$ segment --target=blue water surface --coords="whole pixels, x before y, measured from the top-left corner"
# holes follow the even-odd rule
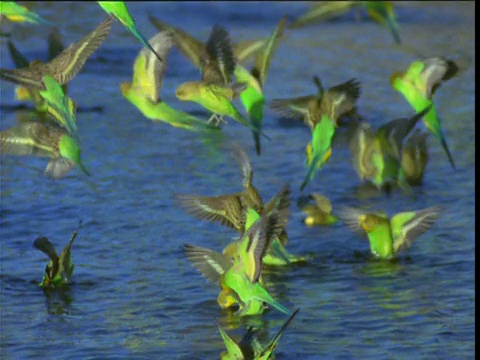
[[[237,233],[218,224],[206,223],[186,213],[175,201],[174,194],[218,195],[241,190],[241,172],[228,147],[236,140],[248,152],[254,172],[254,185],[267,201],[287,182],[293,190],[288,249],[293,253],[313,256],[308,264],[266,270],[266,281],[276,298],[291,309],[302,308],[278,344],[277,359],[433,359],[474,359],[475,292],[474,287],[475,123],[474,2],[408,2],[395,5],[403,45],[396,45],[387,29],[352,12],[334,20],[287,31],[272,62],[265,86],[266,101],[316,93],[312,78],[316,73],[327,88],[356,77],[363,86],[357,110],[374,127],[394,118],[411,116],[413,111],[402,95],[390,88],[389,76],[396,71],[404,71],[419,55],[471,60],[465,71],[442,85],[433,99],[458,170],[453,171],[441,146],[432,136],[428,136],[429,160],[423,185],[414,189],[416,200],[395,189],[391,195],[364,190],[353,168],[344,130],[340,128],[331,159],[301,194],[299,188],[305,174],[305,145],[312,139],[308,127],[293,120],[280,119],[266,106],[263,130],[272,140],[262,139],[263,154],[256,156],[251,131],[230,119],[219,133],[206,136],[150,121],[120,95],[119,84],[131,80],[133,61],[142,45],[116,21],[107,39],[68,86],[68,93],[80,107],[103,106],[103,112],[77,112],[83,160],[92,177],[75,169],[57,182],[43,176],[46,158],[3,156],[1,163],[1,272],[0,277],[1,359],[217,359],[224,348],[217,324],[238,340],[249,326],[265,327],[271,338],[287,318],[275,310],[260,316],[238,319],[217,306],[218,287],[208,283],[183,255],[184,242],[220,251]],[[312,6],[304,2],[137,2],[127,4],[141,31],[149,38],[157,32],[147,19],[149,13],[206,41],[214,23],[226,27],[233,42],[267,37],[285,13],[294,19]],[[340,223],[330,227],[305,228],[297,200],[311,192],[323,193],[332,201],[334,213],[342,204],[392,213],[442,205],[442,216],[395,262],[372,261],[367,242]],[[57,25],[66,44],[74,43],[107,16],[94,2],[25,2],[28,7]],[[38,286],[48,259],[31,245],[37,236],[47,236],[60,251],[81,219],[83,223],[73,247],[74,274],[67,290],[46,294]],[[161,94],[164,101],[174,107],[208,118],[196,103],[178,102],[174,89],[184,81],[199,79],[200,74],[177,49],[172,48]],[[1,28],[12,32],[12,40],[28,59],[45,59],[47,27],[3,22]],[[0,104],[15,105],[13,84],[1,81]],[[21,113],[3,109],[1,115],[1,130],[15,126]],[[2,38],[1,68],[14,67]]]

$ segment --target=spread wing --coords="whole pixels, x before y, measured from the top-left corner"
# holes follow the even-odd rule
[[[64,280],[67,281],[68,279],[68,275],[69,269],[71,266],[71,247],[73,243],[73,242],[78,234],[78,230],[75,230],[72,235],[69,241],[69,242],[63,250],[59,258],[59,272]]]
[[[280,99],[276,99],[272,100],[270,104],[270,108],[279,116],[296,120],[303,121],[308,112],[309,104],[312,102],[317,100],[317,96],[313,95],[303,96],[294,98]]]
[[[267,39],[258,39],[260,40],[240,41],[232,45],[233,54],[236,61],[241,62],[245,60],[252,55],[258,52],[266,43]]]
[[[269,213],[264,213],[249,229],[246,234],[247,246],[246,245],[247,258],[244,262],[247,275],[252,283],[258,282],[262,266],[262,260],[274,238],[279,236],[283,230],[286,222],[285,217],[288,217],[288,209],[285,210],[281,211],[275,210]]]
[[[232,266],[232,259],[229,257],[217,252],[205,248],[193,246],[185,243],[184,248],[185,254],[192,263],[194,267],[198,269],[203,276],[213,283],[217,283],[222,275]]]
[[[240,199],[243,206],[247,208],[253,208],[256,212],[261,212],[263,208],[263,201],[256,188],[252,185],[253,175],[253,171],[247,155],[241,146],[237,144],[233,145],[235,159],[240,166],[242,174],[242,185],[244,189]]]
[[[314,193],[309,196],[315,201],[317,207],[323,212],[329,214],[330,214],[332,210],[332,206],[330,200],[326,197],[320,194]]]
[[[205,44],[181,29],[172,26],[161,21],[153,16],[149,15],[149,19],[154,26],[160,31],[170,31],[172,35],[173,40],[175,44],[182,54],[188,58],[197,68],[201,69],[201,63],[200,59],[201,55],[205,53],[206,49]]]
[[[345,206],[342,206],[339,210],[337,215],[350,229],[358,235],[365,238],[367,237],[365,232],[361,226],[360,220],[360,216],[365,215],[366,211],[357,208]]]
[[[141,92],[147,96],[153,103],[157,103],[161,100],[160,96],[160,92],[162,85],[162,80],[167,67],[167,60],[170,49],[173,43],[172,35],[168,31],[164,31],[158,33],[149,40],[150,44],[155,51],[163,60],[163,62],[158,59],[154,52],[146,48],[142,48],[134,62],[134,77],[132,85],[133,89],[141,89]]]
[[[34,241],[33,246],[38,250],[39,250],[48,256],[52,261],[54,263],[58,261],[58,256],[54,247],[52,243],[45,237],[39,237]]]
[[[325,91],[322,100],[322,108],[326,106],[330,110],[323,109],[330,118],[336,122],[338,118],[353,110],[355,108],[356,102],[360,94],[360,83],[356,79],[352,78],[346,82],[333,87]]]
[[[9,39],[8,44],[9,51],[12,59],[16,68],[24,68],[29,66],[28,60],[25,57],[14,45]]]
[[[315,5],[306,13],[290,24],[289,28],[293,29],[302,27],[312,23],[317,22],[325,21],[334,17],[342,14],[347,11],[352,7],[356,5],[357,2],[353,1],[325,1]]]
[[[30,88],[43,89],[44,87],[42,77],[47,74],[53,76],[56,81],[63,85],[71,80],[81,69],[86,61],[101,44],[109,33],[112,22],[112,18],[108,17],[94,30],[77,42],[72,44],[60,53],[57,57],[47,64],[42,64],[38,63],[28,68],[16,69],[12,70],[6,69],[0,69],[0,77],[8,81]]]
[[[177,195],[176,198],[180,205],[189,213],[198,217],[203,220],[217,222],[234,229],[238,231],[242,231],[244,226],[245,221],[239,194],[228,194],[230,195],[210,196],[184,195]]]
[[[206,45],[206,51],[201,59],[202,65],[202,80],[209,83],[222,84],[230,84],[232,80],[235,64],[232,47],[228,33],[224,28],[216,24],[213,28]]]
[[[1,131],[0,134],[0,148],[2,154],[21,155],[33,155],[47,157],[55,156],[52,143],[56,140],[52,138],[52,133],[46,125],[34,122],[27,122],[16,127]]]
[[[429,229],[432,224],[436,221],[441,212],[441,207],[437,206],[411,212],[405,212],[397,214],[391,218],[391,223],[392,233],[394,241],[393,245],[395,253],[405,248],[408,248],[415,239]]]
[[[48,57],[49,61],[54,59],[57,56],[64,50],[64,46],[62,42],[61,35],[59,31],[56,27],[53,27],[50,31],[48,37]]]
[[[361,180],[369,176],[372,170],[370,164],[370,160],[368,157],[368,151],[373,150],[373,146],[375,138],[375,134],[368,123],[362,121],[355,125],[353,132],[349,139],[349,147],[352,157],[353,165],[359,176]]]
[[[404,140],[413,129],[418,121],[431,109],[432,105],[427,107],[427,108],[416,114],[409,119],[399,119],[393,120],[381,126],[377,131],[376,136],[380,141],[382,152],[386,155],[392,155],[395,159],[400,160]]]
[[[259,81],[263,88],[265,82],[269,67],[271,59],[279,45],[279,41],[282,36],[285,29],[286,23],[286,17],[283,17],[280,21],[268,40],[263,49],[256,58],[254,68],[252,69],[252,73]]]
[[[426,85],[427,95],[428,98],[431,98],[440,85],[442,81],[448,80],[456,75],[460,70],[458,65],[454,61],[438,57],[423,60],[424,66],[421,76]]]

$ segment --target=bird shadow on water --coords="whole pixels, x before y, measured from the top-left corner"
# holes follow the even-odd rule
[[[45,295],[45,302],[48,314],[51,315],[67,315],[71,314],[71,305],[74,300],[71,290],[71,283],[61,288],[57,289],[47,289],[49,288],[42,289]]]
[[[80,283],[78,282],[71,282],[60,287],[52,288],[42,288],[38,286],[38,280],[31,280],[28,284],[35,285],[38,292],[43,292],[45,299],[46,310],[49,315],[73,315],[79,311],[79,309],[73,306],[76,298],[75,294],[78,289],[82,292],[87,291],[91,291],[91,288],[95,286],[95,282],[88,281]]]
[[[374,259],[358,269],[358,274],[368,281],[364,281],[357,289],[366,294],[372,303],[377,306],[379,312],[386,310],[390,311],[392,317],[397,319],[411,317],[417,318],[416,322],[421,320],[417,317],[436,311],[435,303],[423,296],[421,291],[416,287],[409,286],[409,282],[401,279],[409,279],[404,276],[405,268],[413,263],[410,257],[387,260],[382,260]]]

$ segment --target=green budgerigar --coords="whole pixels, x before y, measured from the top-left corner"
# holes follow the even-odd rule
[[[330,200],[326,197],[320,194],[314,193],[309,195],[309,198],[315,202],[313,203],[308,203],[302,206],[301,209],[306,216],[303,221],[307,226],[311,226],[318,225],[318,226],[329,225],[335,224],[338,220],[338,218],[332,214],[332,206]]]
[[[77,142],[72,138],[68,132],[56,126],[45,125],[37,122],[28,122],[15,127],[0,132],[0,148],[2,155],[33,155],[41,157],[49,157],[50,160],[45,170],[45,174],[55,179],[62,177],[76,165],[86,174],[89,175],[81,160],[81,151]]]
[[[18,85],[15,89],[15,96],[17,100],[24,101],[32,101],[36,111],[42,113],[47,111],[47,106],[45,101],[39,92],[39,89],[35,88],[30,88]],[[51,61],[63,51],[64,47],[62,43],[60,34],[57,28],[53,27],[49,33],[48,38],[48,60]],[[40,60],[35,60],[29,63],[25,57],[15,46],[11,41],[8,41],[8,46],[11,57],[17,69],[24,68],[31,66],[35,67],[35,63],[40,63]],[[65,94],[67,91],[67,84],[63,84],[62,89]]]
[[[263,90],[271,59],[277,48],[286,26],[286,19],[284,16],[280,21],[260,52],[258,52],[255,58],[255,65],[249,73],[242,65],[237,64],[235,68],[235,74],[237,82],[243,82],[247,84],[246,89],[240,93],[240,99],[248,113],[251,124],[256,128],[260,130],[263,120],[263,111],[265,100]],[[257,154],[260,155],[261,150],[260,145],[260,137],[258,132],[253,132],[253,135]]]
[[[270,104],[270,108],[278,115],[285,118],[289,118],[304,122],[313,131],[316,124],[315,120],[321,119],[323,115],[329,116],[335,123],[338,127],[340,118],[344,116],[357,120],[356,103],[361,91],[360,83],[354,78],[325,90],[318,76],[314,76],[313,80],[317,88],[316,94],[284,99],[274,99]],[[314,109],[315,117],[307,117],[308,113]]]
[[[223,120],[223,116],[227,116],[248,127],[255,132],[262,132],[257,129],[247,120],[243,117],[231,101],[239,96],[246,87],[245,83],[232,83],[232,78],[235,66],[235,63],[228,33],[222,26],[215,25],[207,42],[205,53],[201,56],[202,76],[200,81],[191,81],[181,84],[176,90],[176,96],[181,101],[192,101],[197,103],[213,113],[208,122],[215,121],[218,123]]]
[[[353,117],[356,113],[356,101],[360,94],[360,84],[357,80],[353,78],[345,82],[325,90],[319,78],[315,76],[314,81],[318,89],[318,95],[311,95],[288,99],[276,99],[271,102],[270,107],[279,115],[296,119],[302,119],[310,128],[312,132],[312,140],[306,147],[306,156],[307,174],[301,186],[302,192],[308,182],[313,179],[317,170],[321,169],[331,156],[332,150],[332,141],[341,116],[348,116]]]
[[[14,1],[0,1],[0,18],[5,17],[9,20],[13,22],[27,22],[40,25],[53,26],[54,24],[46,20],[34,12],[29,10],[24,6],[18,4]]]
[[[411,188],[406,180],[404,172],[401,166],[402,158],[403,145],[406,138],[411,132],[419,120],[430,110],[430,106],[408,119],[403,118],[393,120],[383,125],[376,131],[372,130],[368,124],[364,122],[357,124],[350,139],[349,144],[354,166],[361,180],[369,180],[378,188],[384,188],[388,191],[391,183],[396,182],[406,193],[411,194]]]
[[[371,212],[349,207],[344,207],[339,213],[339,217],[354,231],[360,234],[366,234],[370,243],[370,249],[372,254],[376,257],[382,259],[389,259],[397,255],[401,251],[409,247],[416,238],[427,230],[433,224],[440,214],[441,208],[437,206],[424,209],[398,213],[389,219],[385,213],[381,212]]]
[[[300,309],[296,309],[273,338],[263,347],[259,340],[261,330],[249,329],[238,344],[220,327],[218,328],[227,350],[222,352],[220,356],[220,360],[245,360],[249,359],[258,360],[265,360],[273,358],[273,353],[278,344],[278,342],[286,329],[296,316]]]
[[[418,112],[431,104],[432,106],[431,110],[424,116],[423,121],[426,127],[435,137],[441,144],[446,154],[453,169],[455,169],[455,164],[444,136],[442,128],[433,103],[433,95],[443,81],[449,80],[459,72],[459,66],[453,61],[441,58],[431,58],[424,60],[417,60],[412,63],[406,72],[402,73],[398,72],[393,74],[390,79],[391,86],[403,95],[411,106]]]
[[[163,77],[166,71],[169,51],[172,44],[172,36],[167,32],[160,32],[150,39],[150,43],[157,53],[162,56],[164,62],[160,62],[148,49],[144,48],[138,54],[134,62],[133,69],[133,78],[132,82],[125,82],[120,85],[120,89],[123,96],[130,102],[138,108],[145,117],[154,121],[160,121],[165,122],[173,126],[193,131],[214,129],[215,127],[207,124],[193,116],[181,111],[175,109],[171,107],[161,99],[160,94]]]
[[[317,170],[320,170],[330,157],[332,152],[331,147],[332,138],[335,133],[335,122],[326,115],[322,115],[321,120],[315,126],[312,132],[312,141],[307,145],[306,152],[307,162],[306,160],[307,169],[307,173],[301,185],[300,190],[303,191],[308,182],[314,178]],[[312,112],[309,112],[308,117],[315,116]]]
[[[71,249],[73,242],[78,234],[78,228],[72,235],[68,243],[59,256],[58,256],[52,243],[45,237],[39,237],[34,241],[33,246],[44,253],[50,258],[50,262],[47,264],[43,278],[39,286],[45,288],[55,288],[63,286],[69,283],[74,269],[74,265],[71,259]]]
[[[391,1],[376,1],[323,1],[315,5],[306,13],[291,23],[289,27],[292,29],[299,28],[312,23],[324,21],[340,15],[355,7],[362,6],[366,9],[367,13],[373,20],[389,29],[393,36],[397,44],[400,44],[399,26],[396,20],[396,16]]]
[[[246,154],[241,148],[237,147],[235,154],[242,170],[243,179],[242,183],[243,191],[230,194],[215,196],[183,195],[177,195],[177,199],[182,207],[188,212],[204,220],[218,222],[236,230],[241,234],[245,231],[247,213],[246,209],[251,209],[260,214],[267,212],[280,205],[284,208],[288,208],[290,201],[290,192],[286,186],[265,205],[257,189],[253,186],[253,170]],[[306,261],[306,257],[293,255],[289,253],[285,248],[288,238],[285,229],[281,233],[278,238],[274,239],[263,260],[264,265],[287,265],[292,263]],[[233,246],[233,242],[224,251]]]
[[[149,21],[160,31],[167,31],[171,33],[175,44],[179,50],[197,69],[201,70],[202,68],[201,56],[206,52],[206,44],[190,34],[179,28],[168,24],[149,14]],[[266,39],[260,39],[256,40],[249,40],[232,43],[232,50],[234,59],[238,62],[243,62],[263,48],[266,41]]]
[[[108,14],[120,21],[125,28],[129,31],[141,42],[143,46],[147,48],[154,53],[159,61],[163,61],[162,57],[161,57],[147,40],[143,34],[139,31],[124,2],[122,1],[97,1],[100,7]]]
[[[202,248],[189,245],[185,245],[186,255],[197,269],[210,281],[219,283],[222,289],[229,288],[234,291],[239,300],[239,310],[235,313],[242,316],[258,314],[264,312],[263,302],[286,314],[292,313],[272,297],[260,282],[262,259],[270,242],[283,230],[284,217],[288,217],[288,212],[274,210],[263,215],[248,228],[242,238],[242,243],[237,249],[233,257]]]
[[[37,122],[29,122],[23,123],[18,126],[0,132],[0,136],[1,150],[2,154],[21,155],[33,155],[51,158],[45,171],[46,174],[54,179],[58,179],[64,175],[76,165],[86,174],[90,175],[84,166],[81,160],[81,151],[78,142],[78,136],[73,101],[65,95],[59,83],[50,74],[43,77],[45,91],[40,89],[39,93],[45,102],[48,114],[52,120],[52,124],[45,124]]]
[[[39,89],[45,89],[43,79],[44,75],[50,75],[61,85],[68,83],[82,68],[88,58],[92,55],[105,39],[110,31],[112,20],[111,18],[107,18],[94,30],[75,43],[70,45],[51,61],[46,64],[36,60],[27,67],[16,69],[0,69],[0,78],[28,88]]]
[[[72,99],[65,95],[61,86],[51,75],[45,75],[43,78],[45,86],[45,90],[40,90],[39,93],[45,102],[48,113],[52,115],[56,121],[70,133],[74,139],[78,141],[78,135],[76,121],[74,111],[75,113],[75,107]]]

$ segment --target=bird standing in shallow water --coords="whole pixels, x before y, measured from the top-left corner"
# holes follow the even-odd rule
[[[290,201],[290,190],[286,186],[265,205],[257,189],[252,184],[253,176],[253,170],[246,154],[241,148],[236,147],[236,158],[240,165],[243,175],[242,185],[244,191],[236,193],[217,196],[178,195],[177,199],[182,207],[188,212],[204,220],[219,222],[224,225],[235,229],[241,234],[245,232],[247,214],[246,209],[251,209],[260,214],[270,211],[276,207],[288,208]],[[263,264],[277,266],[286,265],[297,262],[304,262],[308,258],[304,256],[298,256],[290,254],[285,248],[288,238],[284,227],[278,238],[273,239],[271,245],[263,259]],[[227,251],[228,245],[223,252]],[[230,248],[235,243],[231,243]]]
[[[354,231],[360,234],[366,233],[370,244],[371,253],[376,257],[382,259],[389,259],[397,255],[401,251],[411,246],[412,242],[420,235],[426,231],[436,220],[440,213],[441,208],[437,206],[424,209],[399,213],[390,218],[383,212],[369,212],[349,207],[344,207],[339,213],[339,217]]]
[[[337,217],[331,214],[332,210],[332,205],[328,198],[324,196],[319,194],[313,193],[309,197],[314,200],[314,204],[309,203],[302,206],[301,209],[306,215],[304,222],[307,226],[320,225],[330,225],[335,223],[339,220]]]
[[[354,166],[361,180],[366,179],[370,181],[378,188],[384,188],[388,190],[391,183],[396,182],[406,194],[412,194],[412,191],[405,177],[404,171],[401,165],[403,144],[405,139],[413,129],[418,121],[430,110],[430,106],[408,119],[401,118],[393,120],[383,125],[378,130],[373,131],[367,123],[362,122],[357,125],[350,139],[349,144]]]
[[[259,332],[250,328],[238,344],[233,339],[229,337],[223,329],[219,327],[218,328],[227,350],[221,353],[220,359],[225,360],[242,360],[246,359],[265,360],[272,358],[274,350],[278,344],[278,342],[286,329],[298,313],[300,309],[297,309],[289,318],[273,338],[269,342],[266,346],[262,346],[259,342]]]
[[[72,275],[74,269],[74,265],[71,259],[71,247],[78,233],[78,228],[72,235],[70,240],[59,256],[58,256],[52,243],[45,237],[39,237],[34,241],[33,246],[44,253],[50,258],[50,262],[47,264],[42,281],[39,285],[40,287],[49,288],[56,288],[68,284]]]
[[[288,216],[288,211],[274,209],[271,213],[264,214],[249,227],[241,238],[241,243],[237,248],[233,257],[202,248],[185,244],[185,251],[186,255],[196,268],[209,280],[220,284],[222,291],[228,288],[234,292],[238,301],[239,309],[236,314],[242,316],[260,314],[265,311],[264,302],[287,314],[292,313],[272,297],[263,286],[260,279],[262,259],[270,243],[282,230],[285,220]],[[247,220],[247,223],[253,222]]]

